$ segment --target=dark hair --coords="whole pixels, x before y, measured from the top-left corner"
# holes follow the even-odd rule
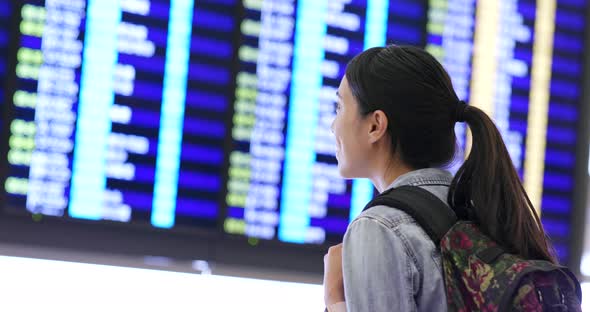
[[[415,47],[390,45],[386,47],[372,48],[356,56],[348,65],[346,75],[351,91],[360,106],[361,114],[365,115],[377,110],[383,111],[389,120],[388,132],[392,141],[392,149],[406,165],[416,169],[448,165],[453,161],[457,147],[454,126],[458,118],[467,123],[472,132],[473,141],[470,154],[453,179],[448,196],[448,203],[459,212],[465,212],[460,217],[469,218],[478,223],[482,231],[511,253],[517,254],[526,259],[541,259],[556,262],[553,250],[546,236],[539,218],[523,187],[500,133],[490,118],[481,110],[472,106],[463,106],[454,91],[450,77],[440,63],[426,51]]]

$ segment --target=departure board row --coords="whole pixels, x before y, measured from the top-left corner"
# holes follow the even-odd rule
[[[544,224],[564,261],[568,256],[577,130],[581,98],[586,1],[448,0],[242,0],[51,0],[43,1],[19,1],[15,8],[0,3],[0,78],[12,81],[10,90],[3,89],[8,127],[8,170],[5,182],[7,212],[78,219],[141,223],[161,229],[198,228],[247,237],[291,243],[319,244],[338,242],[349,225],[375,193],[369,180],[346,181],[338,175],[334,138],[329,128],[335,115],[336,91],[350,59],[367,48],[392,44],[421,46],[440,60],[449,73],[460,98],[486,111],[495,120],[534,204],[541,210]],[[455,127],[460,148],[466,148],[467,130],[460,123]],[[451,170],[456,170],[465,154],[461,152]],[[15,63],[15,72],[6,73],[7,64]],[[8,29],[19,29],[19,34],[10,34]]]

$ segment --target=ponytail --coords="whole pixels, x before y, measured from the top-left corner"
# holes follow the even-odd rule
[[[490,118],[482,110],[468,105],[462,112],[462,118],[468,124],[473,136],[473,142],[471,151],[467,159],[458,171],[452,182],[447,201],[458,210],[460,218],[469,218],[478,223],[480,229],[511,253],[517,254],[526,259],[536,259],[557,262],[544,231],[539,217],[525,191],[502,138],[498,130]]]

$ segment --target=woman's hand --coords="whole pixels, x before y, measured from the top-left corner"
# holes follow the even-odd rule
[[[324,257],[324,298],[326,306],[330,306],[335,303],[345,301],[343,280],[342,267],[342,243],[329,248],[328,252]]]

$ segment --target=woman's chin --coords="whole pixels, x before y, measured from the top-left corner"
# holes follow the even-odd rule
[[[363,178],[367,176],[362,172],[357,171],[359,170],[354,170],[357,168],[352,168],[348,166],[347,166],[340,161],[338,163],[338,169],[340,176],[344,179],[352,179]]]
[[[354,176],[351,172],[351,170],[345,166],[341,165],[340,161],[338,164],[338,170],[341,177],[345,179],[350,179],[354,178]]]

